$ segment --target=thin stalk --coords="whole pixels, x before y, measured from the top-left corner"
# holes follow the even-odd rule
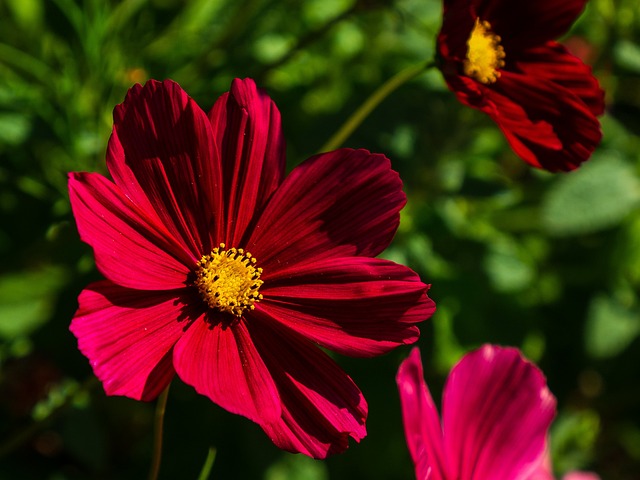
[[[199,477],[198,475],[198,480],[208,480],[210,476],[210,473],[214,464],[216,455],[216,450],[214,447],[210,447],[204,464],[201,471]]]
[[[391,78],[377,89],[347,120],[333,136],[320,148],[319,152],[326,152],[339,148],[344,142],[360,125],[375,108],[386,98],[393,92],[401,86],[427,70],[435,66],[435,61],[433,61],[411,66],[401,71]]]
[[[154,425],[154,434],[153,449],[150,473],[149,474],[149,480],[157,480],[160,468],[162,452],[163,434],[163,428],[164,418],[169,390],[169,386],[160,394],[156,406]]]

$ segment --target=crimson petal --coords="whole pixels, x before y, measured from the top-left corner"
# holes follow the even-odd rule
[[[237,321],[230,325],[219,323],[210,323],[203,315],[191,325],[174,348],[174,364],[179,377],[186,383],[193,386],[197,392],[207,396],[215,403],[230,412],[244,416],[258,423],[270,421],[280,416],[280,400],[269,370],[265,365],[255,346],[243,320]]]
[[[294,169],[273,196],[256,224],[252,235],[247,243],[247,248],[257,257],[266,276],[299,263],[312,262],[319,258],[330,258],[354,256],[375,256],[388,246],[399,225],[399,212],[406,200],[398,174],[391,169],[390,161],[386,157],[363,150],[342,149],[312,157]]]
[[[334,361],[305,339],[290,332],[283,331],[274,325],[267,325],[258,320],[248,324],[251,332],[270,372],[271,372],[278,387],[282,404],[282,415],[279,420],[261,424],[264,431],[278,447],[291,452],[300,452],[315,458],[323,459],[329,455],[342,452],[347,448],[349,436],[359,442],[366,434],[365,422],[368,408],[363,395],[351,379]]]
[[[285,144],[281,127],[280,114],[275,104],[262,89],[258,89],[252,79],[234,79],[230,91],[218,99],[209,114],[210,120],[217,144],[218,154],[221,159],[224,176],[223,186],[226,205],[227,231],[223,233],[226,244],[239,245],[246,229],[253,217],[260,212],[271,195],[281,182],[284,175],[285,159]]]
[[[530,67],[526,74],[504,71],[500,79],[491,90],[490,100],[495,107],[496,115],[492,115],[505,134],[517,154],[532,165],[554,171],[575,169],[583,162],[587,160],[600,142],[602,135],[599,122],[586,103],[571,91],[544,78],[545,73],[538,77],[534,68]],[[549,127],[554,132],[548,136]]]
[[[566,33],[585,7],[587,0],[540,0],[521,2],[515,2],[511,0],[473,0],[469,2],[447,2],[451,3],[467,3],[478,18],[490,23],[492,28],[501,38],[508,59],[510,54],[516,53],[523,49],[555,39]]]
[[[205,252],[209,252],[219,237],[217,226],[221,224],[221,200],[219,189],[221,183],[220,162],[216,155],[211,128],[206,115],[197,105],[175,82],[150,80],[143,86],[137,85],[129,90],[124,102],[114,109],[114,126],[107,157],[108,167],[116,183],[131,200],[142,208],[152,208],[174,237],[197,259]]]
[[[592,114],[597,116],[604,113],[604,93],[597,80],[592,73],[592,69],[571,53],[562,45],[556,42],[549,42],[544,45],[529,49],[521,53],[518,57],[515,67],[523,73],[555,84],[567,89],[571,94],[576,96],[585,103]]]
[[[406,267],[385,260],[357,257],[328,259],[309,264],[298,270],[279,271],[276,277],[268,277],[261,290],[265,298],[257,305],[257,309],[280,323],[331,350],[350,356],[370,356],[382,354],[400,345],[413,343],[418,339],[419,331],[415,324],[429,318],[435,310],[435,304],[426,294],[428,286],[422,283],[416,274]]]
[[[120,287],[108,281],[101,281],[88,286],[79,296],[79,308],[72,321],[70,329],[77,338],[80,351],[89,359],[95,374],[102,383],[107,395],[122,395],[139,400],[152,400],[169,384],[174,374],[171,358],[172,347],[182,334],[183,324],[177,320],[185,315],[184,305],[178,298],[179,291],[163,292],[139,291]]]
[[[81,239],[93,247],[97,267],[109,279],[122,286],[144,290],[166,290],[184,287],[189,270],[185,265],[195,261],[173,238],[163,225],[156,222],[139,209],[124,196],[117,186],[99,174],[85,173],[70,173],[69,178],[69,191],[71,204]]]
[[[450,478],[489,478],[497,480],[526,479],[538,466],[544,455],[548,430],[555,414],[555,399],[548,389],[544,377],[537,367],[525,360],[517,349],[487,345],[466,355],[452,370],[445,386],[443,397],[443,426],[446,456],[450,469]]]

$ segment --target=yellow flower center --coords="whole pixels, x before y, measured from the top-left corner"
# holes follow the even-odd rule
[[[260,278],[263,269],[255,267],[256,259],[242,249],[231,248],[226,250],[226,244],[222,243],[208,255],[204,255],[198,263],[195,273],[196,277],[195,283],[203,299],[208,303],[209,307],[240,317],[246,309],[253,310],[255,307],[254,303],[260,301],[263,297],[258,292],[263,282]]]
[[[473,29],[467,43],[468,45],[467,57],[464,61],[463,68],[466,75],[475,79],[484,84],[494,83],[500,75],[498,69],[504,66],[505,53],[503,48],[500,44],[501,37],[492,32],[490,24],[486,21],[481,21],[477,18]]]

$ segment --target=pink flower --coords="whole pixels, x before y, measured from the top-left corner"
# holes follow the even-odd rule
[[[548,447],[544,454],[541,462],[539,462],[538,466],[526,480],[554,480],[551,457]],[[562,480],[600,480],[600,477],[596,474],[591,472],[571,471],[565,474],[562,478]]]
[[[538,368],[523,358],[517,349],[487,345],[464,356],[452,370],[444,388],[442,404],[442,423],[424,380],[419,350],[415,348],[399,368],[397,378],[400,394],[406,438],[410,453],[415,465],[416,478],[420,480],[530,480],[544,458],[547,432],[555,413],[556,401],[548,389],[544,377]]]
[[[563,480],[600,480],[600,478],[597,474],[590,472],[573,471],[567,473],[563,476]]]
[[[79,295],[79,307],[70,328],[108,394],[150,401],[165,389],[175,375],[220,406],[257,422],[278,447],[320,458],[347,449],[349,436],[358,441],[366,435],[367,404],[357,386],[318,345],[345,355],[370,357],[416,341],[419,334],[416,324],[428,318],[436,308],[426,294],[428,288],[411,269],[374,257],[387,247],[395,233],[405,198],[400,180],[386,157],[363,150],[344,149],[309,158],[284,179],[285,151],[278,110],[269,97],[248,79],[237,80],[206,115],[176,83],[151,81],[144,86],[135,85],[114,112],[114,125],[107,152],[107,166],[113,181],[95,173],[71,173],[69,183],[71,204],[81,238],[94,249],[96,266],[107,279],[90,285]]]

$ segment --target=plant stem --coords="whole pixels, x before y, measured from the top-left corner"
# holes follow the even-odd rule
[[[160,395],[157,400],[154,423],[154,435],[153,450],[149,480],[157,480],[160,468],[162,452],[163,432],[163,424],[170,384]]]
[[[427,70],[435,66],[434,60],[420,64],[411,66],[401,71],[391,78],[377,89],[347,120],[333,136],[320,148],[320,152],[326,152],[339,148],[343,143],[378,105],[395,90],[401,86]]]
[[[215,459],[216,455],[216,450],[214,447],[210,447],[204,464],[200,473],[198,480],[209,480],[211,470],[214,464]]]

